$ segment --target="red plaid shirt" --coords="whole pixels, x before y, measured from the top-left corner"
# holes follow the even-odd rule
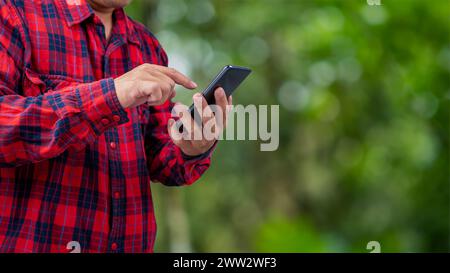
[[[124,110],[118,102],[113,79],[143,63],[167,65],[167,56],[155,37],[140,24],[127,17],[121,8],[114,12],[114,24],[110,40],[106,41],[102,23],[85,0],[0,0],[0,252],[68,252],[66,246],[71,241],[78,241],[82,252],[151,252],[155,241],[156,227],[149,180],[175,186],[193,183],[210,165],[210,153],[192,158],[184,156],[178,147],[174,145],[167,133],[167,125],[172,103],[156,107],[143,106]]]

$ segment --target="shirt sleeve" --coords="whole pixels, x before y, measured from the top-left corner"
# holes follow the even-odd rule
[[[118,101],[115,91],[114,82],[112,78],[90,83],[73,86],[60,90],[50,90],[44,94],[32,97],[20,95],[28,92],[22,88],[28,88],[21,85],[21,80],[26,70],[23,63],[25,52],[23,32],[9,6],[5,5],[0,8],[0,163],[0,167],[13,167],[28,163],[33,163],[55,157],[69,149],[80,150],[93,141],[108,128],[127,122],[128,118],[126,113]]]
[[[146,150],[147,158],[150,174],[152,181],[160,182],[168,186],[176,186],[189,185],[197,181],[204,172],[209,168],[211,161],[211,155],[215,146],[205,153],[201,155],[192,157],[184,154],[179,147],[175,145],[170,137],[167,129],[168,123],[174,103],[169,101],[162,105],[154,107],[150,107],[150,116],[145,138],[146,142]],[[156,48],[154,52],[158,53],[157,59],[160,64],[166,66],[168,65],[168,59],[166,53],[156,40],[153,42]]]

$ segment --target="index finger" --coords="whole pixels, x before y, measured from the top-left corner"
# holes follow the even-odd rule
[[[189,89],[195,89],[197,86],[197,84],[191,80],[191,79],[175,69],[163,66],[158,66],[157,69],[163,73],[168,76],[178,84],[183,86]]]

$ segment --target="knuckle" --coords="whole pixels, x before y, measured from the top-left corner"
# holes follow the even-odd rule
[[[147,63],[145,63],[143,64],[138,67],[136,67],[140,70],[146,70],[148,68],[149,64]]]
[[[160,91],[156,93],[156,100],[160,101],[161,99],[162,101],[163,97],[162,91],[161,93]]]
[[[155,89],[157,89],[157,85],[155,83],[151,82],[146,82],[143,86],[143,88],[142,88],[145,94],[150,95],[154,92]]]
[[[153,65],[148,63],[146,63],[142,65],[142,72],[150,73],[153,72],[154,68],[153,70]]]
[[[169,72],[175,74],[179,72],[174,68],[170,67],[169,70]]]
[[[170,92],[172,90],[172,86],[171,86],[170,82],[164,82],[163,86],[165,91],[168,92]]]
[[[156,101],[160,101],[162,98],[162,94],[160,90],[156,90],[152,93],[151,98]]]
[[[176,85],[175,82],[176,81],[170,80],[169,85],[170,83],[170,89],[174,89]]]

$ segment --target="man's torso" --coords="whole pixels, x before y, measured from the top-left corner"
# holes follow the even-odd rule
[[[153,211],[144,143],[144,136],[149,117],[149,107],[139,107],[127,111],[129,122],[108,130],[89,145],[78,150],[69,150],[53,159],[11,168],[0,168],[0,252],[67,252],[66,245],[71,241],[80,242],[82,252],[105,252],[110,251],[143,252],[152,251],[156,229]],[[114,12],[115,21],[110,40],[105,40],[103,27],[99,19],[89,9],[77,7],[76,1],[18,1],[16,7],[24,22],[24,65],[19,93],[23,96],[36,96],[73,85],[91,82],[105,78],[116,77],[143,63],[164,64],[157,51],[162,50],[156,40],[140,26],[126,17],[121,10]]]

